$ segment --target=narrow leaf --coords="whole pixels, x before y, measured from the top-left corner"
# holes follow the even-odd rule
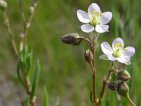
[[[41,68],[38,60],[37,62],[36,68],[33,78],[32,87],[31,96],[32,94],[31,99],[32,100],[33,100],[35,96],[36,91],[39,79],[40,72]]]
[[[43,106],[49,106],[48,95],[46,88],[45,86],[44,89],[44,101]]]

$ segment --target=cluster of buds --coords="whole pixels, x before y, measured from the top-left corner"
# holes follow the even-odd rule
[[[0,0],[0,8],[2,11],[6,9],[7,7],[7,2],[3,0]]]
[[[117,72],[117,81],[112,81],[108,83],[108,88],[111,90],[116,90],[118,94],[124,97],[126,97],[129,91],[129,88],[127,84],[126,85],[126,80],[127,82],[130,78],[131,77],[127,70],[121,70]]]

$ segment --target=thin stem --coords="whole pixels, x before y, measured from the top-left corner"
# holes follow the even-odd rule
[[[34,102],[31,103],[32,106],[36,106],[36,103]]]
[[[93,89],[93,101],[95,106],[97,104],[96,95],[96,73],[95,60],[95,53],[96,45],[96,41],[97,40],[93,39],[92,44],[88,45],[90,46],[90,49],[93,55],[93,59],[94,60],[90,61],[89,65],[90,64],[92,71],[92,77],[93,81],[92,79],[92,83],[93,87],[92,85]]]
[[[91,60],[90,65],[92,70],[92,74],[93,84],[92,82],[93,88],[93,99],[94,103],[98,102],[96,100],[96,79],[95,81],[96,77],[96,73],[95,75],[96,71],[93,65],[92,61]]]
[[[83,36],[83,40],[89,45],[87,46],[91,46],[91,44],[88,38],[84,37]]]
[[[132,106],[136,106],[132,100],[131,99],[128,93],[126,96],[128,100],[131,105]]]
[[[17,49],[15,41],[12,36],[12,33],[9,21],[6,11],[3,12],[5,24],[7,28],[8,34],[11,41],[12,46],[15,54],[18,55],[18,49]]]
[[[30,80],[28,76],[26,76],[25,83],[25,87],[27,94],[27,96],[28,94],[30,98],[30,102],[31,106],[36,106],[36,97],[35,95],[33,99],[32,100],[32,95],[31,91],[32,93],[31,88]]]
[[[34,1],[30,7],[30,11],[29,9],[30,13],[29,16],[27,20],[27,21],[24,22],[24,29],[22,33],[20,34],[22,34],[21,38],[20,47],[20,51],[26,46],[27,38],[28,31],[31,25],[32,20],[34,13],[35,9],[37,6],[37,1]]]
[[[25,19],[26,20],[24,11],[23,6],[23,0],[19,0],[19,4],[20,10],[22,17],[24,23],[25,23]]]
[[[107,76],[104,78],[102,87],[99,98],[98,105],[99,106],[100,106],[100,105],[102,101],[102,99],[104,95],[107,83],[108,82],[112,72],[113,72],[113,63],[112,63],[108,72]]]
[[[28,76],[26,76],[25,83],[25,88],[28,95],[30,96],[31,92],[31,88],[30,81]]]

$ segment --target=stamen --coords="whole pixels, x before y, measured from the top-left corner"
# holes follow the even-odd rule
[[[100,23],[100,16],[103,14],[100,12],[94,11],[90,14],[91,20],[91,24],[95,26],[96,25]]]
[[[118,44],[117,42],[114,46],[115,49],[118,49],[123,48],[123,44],[122,44],[118,42]]]

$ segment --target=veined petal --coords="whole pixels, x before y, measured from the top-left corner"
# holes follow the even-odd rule
[[[117,59],[111,54],[108,54],[107,56],[109,60],[114,61]]]
[[[105,24],[109,23],[112,18],[112,13],[110,12],[106,12],[102,13],[102,16],[100,18],[100,24]]]
[[[107,25],[96,25],[96,30],[95,28],[96,32],[101,33],[108,32],[109,26]]]
[[[130,59],[130,57],[128,56],[121,56],[118,58],[116,59],[121,63],[127,64],[127,65],[131,64]]]
[[[108,55],[113,53],[113,51],[109,44],[107,42],[103,42],[102,44],[101,42],[101,48],[104,54]]]
[[[115,48],[116,43],[117,44],[121,44],[122,47],[123,45],[122,49],[124,47],[124,43],[123,39],[119,38],[117,38],[113,41],[112,46],[112,48]],[[121,45],[119,45],[119,46],[120,46]]]
[[[125,49],[124,47],[123,55],[128,56],[133,56],[135,53],[135,48],[133,47],[126,47]]]
[[[100,7],[97,5],[99,4],[93,3],[88,7],[88,12],[90,15],[93,11],[100,12],[101,12]]]
[[[102,55],[98,58],[105,60],[109,60],[107,56],[108,55]]]
[[[91,25],[89,24],[85,24],[81,26],[81,30],[86,33],[89,33],[93,31],[94,29],[95,28]]]
[[[89,23],[90,22],[90,18],[89,17],[87,12],[86,14],[86,12],[81,10],[77,10],[77,16],[80,22],[85,23]]]

